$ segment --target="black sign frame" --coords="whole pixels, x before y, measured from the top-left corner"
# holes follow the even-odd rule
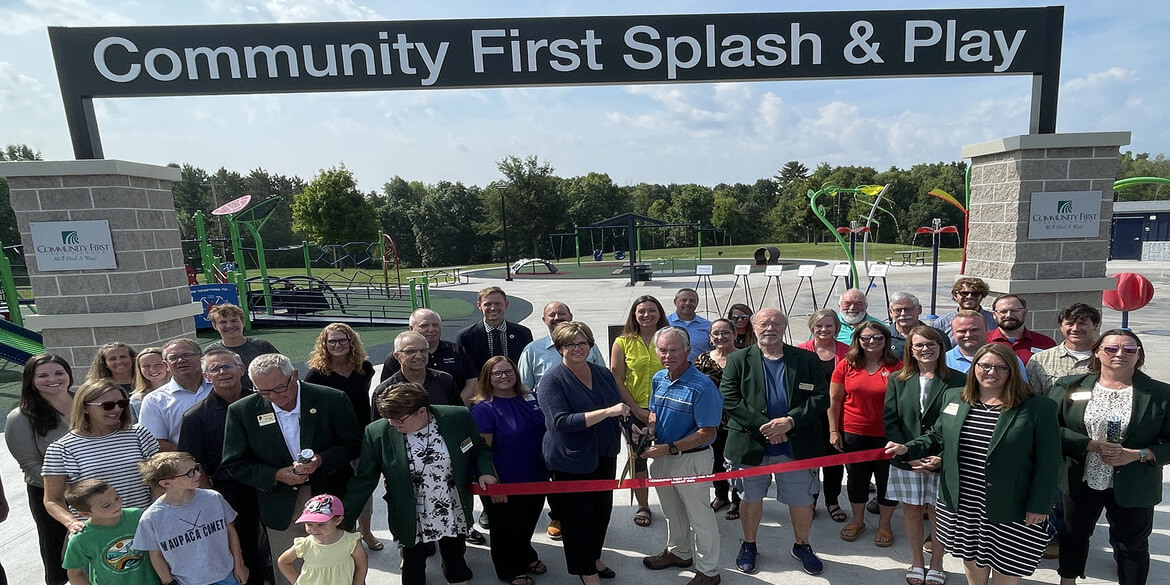
[[[1055,133],[1064,7],[918,10],[482,19],[273,24],[122,27],[48,28],[75,156],[79,159],[104,158],[92,99],[117,97],[256,94],[266,93],[578,85],[602,85],[814,79],[1032,74],[1033,80],[1029,133]]]

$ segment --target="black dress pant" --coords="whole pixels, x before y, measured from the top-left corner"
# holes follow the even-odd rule
[[[1064,578],[1083,578],[1089,549],[1089,541],[1103,509],[1108,520],[1110,540],[1114,545],[1114,558],[1116,562],[1119,585],[1142,585],[1146,582],[1150,566],[1149,537],[1152,531],[1154,515],[1154,508],[1123,508],[1116,503],[1113,489],[1099,491],[1082,484],[1075,498],[1064,496],[1064,529],[1061,534],[1058,574]]]
[[[848,482],[846,486],[849,502],[853,504],[862,504],[867,502],[869,498],[869,483],[872,476],[877,489],[877,498],[880,505],[893,507],[897,505],[897,501],[891,500],[886,497],[890,464],[889,460],[881,460],[854,463],[847,465],[849,472]],[[858,435],[846,432],[841,434],[845,453],[854,452],[884,447],[888,440],[883,436],[872,436]]]
[[[827,505],[838,504],[845,473],[845,465],[829,465],[821,468],[822,478],[822,491]],[[827,414],[821,417],[822,440],[827,454],[833,454],[837,451],[830,441],[829,428]]]
[[[528,566],[540,558],[532,545],[532,537],[544,505],[545,496],[541,494],[508,496],[506,502],[499,503],[491,502],[489,497],[486,509],[490,518],[490,549],[492,561],[498,578],[502,581],[512,581],[515,577],[527,575]]]
[[[442,560],[442,568],[446,582],[453,583],[468,581],[474,576],[465,561],[465,554],[466,548],[465,537],[441,537],[438,542],[438,550]],[[426,585],[426,562],[429,555],[433,554],[431,547],[424,543],[417,542],[412,546],[402,548],[403,566],[401,580],[402,585]],[[495,522],[494,517],[491,522]]]
[[[726,465],[724,455],[724,451],[728,435],[728,430],[725,425],[720,425],[717,429],[715,441],[712,443],[713,457],[713,466],[712,473],[718,473],[726,471]],[[738,504],[741,500],[740,496],[736,490],[731,489],[729,480],[717,480],[713,482],[715,498],[731,502]]]
[[[68,582],[67,571],[62,568],[63,554],[67,536],[67,531],[65,527],[48,513],[43,503],[44,493],[44,488],[26,484],[30,510],[37,530],[40,555],[44,568],[44,578],[46,585],[63,585]]]
[[[548,496],[550,506],[560,519],[563,533],[562,544],[569,573],[575,575],[591,575],[596,573],[596,561],[600,559],[612,511],[613,491],[553,494]],[[596,469],[589,473],[578,474],[556,471],[551,472],[553,481],[614,479],[616,471],[616,457],[601,457]]]

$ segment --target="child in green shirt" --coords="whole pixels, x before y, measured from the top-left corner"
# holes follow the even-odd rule
[[[83,530],[69,538],[63,561],[71,585],[159,585],[160,581],[145,552],[135,549],[131,546],[143,509],[122,507],[122,500],[115,489],[103,480],[81,480],[69,486],[65,494],[66,500],[81,516],[88,518]],[[88,566],[88,574],[83,570]]]

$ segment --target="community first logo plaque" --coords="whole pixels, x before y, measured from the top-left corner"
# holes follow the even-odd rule
[[[30,222],[30,231],[39,272],[51,271],[112,269],[117,267],[108,220],[93,220],[91,221]]]
[[[1028,239],[1091,238],[1099,237],[1102,202],[1102,195],[1100,191],[1080,191],[1076,192],[1038,192],[1031,195]]]

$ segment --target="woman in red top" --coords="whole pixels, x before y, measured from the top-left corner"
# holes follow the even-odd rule
[[[830,387],[831,403],[829,413],[830,441],[838,451],[848,452],[879,448],[885,445],[886,435],[883,421],[884,401],[890,375],[901,369],[901,363],[891,350],[889,329],[877,322],[865,321],[855,329],[846,359],[838,363],[832,375]],[[843,540],[854,541],[866,530],[864,517],[871,475],[877,485],[880,510],[878,527],[874,540],[876,546],[889,548],[893,543],[891,520],[896,502],[886,498],[889,470],[889,460],[848,464],[847,494],[852,508],[852,521],[841,530],[840,535]]]

